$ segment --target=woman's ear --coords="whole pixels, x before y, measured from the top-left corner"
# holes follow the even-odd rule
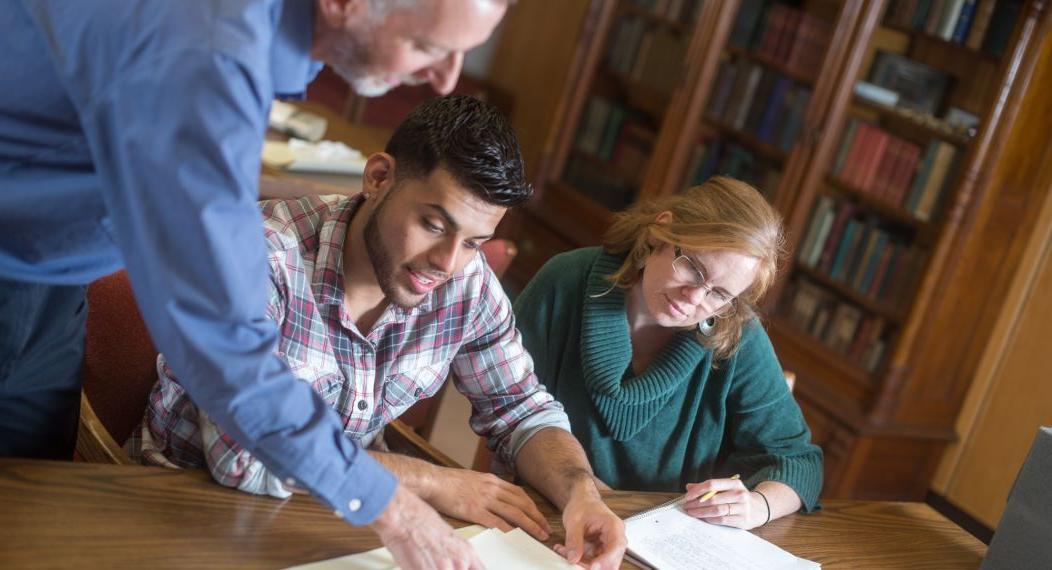
[[[667,210],[658,214],[653,223],[664,225],[669,223],[673,220],[673,216],[672,212]],[[659,247],[661,242],[651,234],[648,228],[647,244],[653,248]]]

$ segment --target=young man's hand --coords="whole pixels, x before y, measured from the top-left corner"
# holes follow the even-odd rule
[[[533,501],[522,488],[492,474],[463,469],[439,468],[419,492],[422,498],[440,512],[448,516],[507,532],[516,527],[521,528],[540,541],[547,540],[551,528]]]
[[[623,521],[608,508],[599,496],[594,483],[590,480],[578,486],[563,510],[563,523],[566,530],[565,545],[556,545],[555,550],[570,562],[594,570],[612,570],[619,567],[627,545]]]
[[[470,544],[455,534],[453,530],[435,511],[416,495],[399,485],[391,501],[380,515],[370,526],[377,533],[400,567],[407,570],[439,569],[444,570],[483,570],[483,566]]]

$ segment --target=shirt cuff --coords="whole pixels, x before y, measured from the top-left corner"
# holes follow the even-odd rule
[[[550,427],[562,429],[571,433],[571,427],[566,413],[560,409],[547,409],[529,416],[518,423],[510,435],[507,445],[509,456],[514,460],[523,446],[537,433],[541,430]]]
[[[340,483],[331,489],[314,488],[314,493],[317,498],[332,507],[336,516],[355,526],[360,526],[372,523],[386,507],[392,498],[398,484],[398,479],[364,450],[360,450],[350,467],[339,479]]]

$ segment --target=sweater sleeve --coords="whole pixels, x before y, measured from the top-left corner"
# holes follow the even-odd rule
[[[822,450],[811,442],[811,433],[799,407],[785,381],[783,372],[767,335],[758,322],[754,321],[746,326],[738,353],[726,365],[731,376],[727,405],[727,433],[731,450],[720,471],[741,473],[747,487],[751,489],[763,481],[778,481],[794,489],[802,501],[804,510],[809,513],[817,508],[822,484]]]

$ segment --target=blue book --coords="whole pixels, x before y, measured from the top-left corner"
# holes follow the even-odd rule
[[[777,116],[785,111],[784,106],[785,96],[792,83],[787,77],[780,76],[774,86],[768,99],[756,132],[756,136],[760,139],[766,142],[770,142]]]
[[[810,94],[810,90],[805,88],[798,88],[796,91],[796,96],[792,107],[786,110],[788,117],[782,132],[776,135],[778,141],[777,146],[785,152],[791,152],[803,123],[803,119],[809,102]]]
[[[932,168],[939,146],[936,142],[931,142],[928,146],[923,159],[920,163],[916,173],[907,199],[903,204],[905,209],[910,212],[914,213],[922,195]]]
[[[857,289],[862,292],[868,291],[871,285],[879,261],[883,252],[888,245],[889,238],[887,234],[881,230],[877,230],[878,234],[876,243],[863,271],[863,275],[861,280]]]
[[[961,8],[957,22],[950,41],[955,43],[964,44],[966,40],[974,18],[977,0],[966,0]]]
[[[913,16],[912,29],[923,31],[929,16],[934,0],[918,0]]]
[[[849,252],[852,248],[853,242],[857,242],[857,235],[862,227],[862,223],[855,219],[851,219],[847,223],[837,248],[833,263],[830,268],[830,275],[833,279],[840,280],[847,265],[847,260]]]
[[[852,242],[846,254],[844,265],[841,269],[839,279],[849,286],[853,283],[855,275],[862,263],[862,259],[865,255],[865,251],[868,246],[874,234],[875,228],[874,221],[871,219],[861,224],[855,235],[851,236]]]

